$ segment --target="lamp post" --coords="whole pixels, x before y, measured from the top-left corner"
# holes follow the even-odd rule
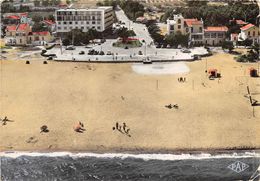
[[[146,50],[147,52],[147,46],[146,48],[147,45],[145,40],[142,40],[143,43],[145,43],[145,47],[143,48],[145,48],[144,52],[145,58],[146,60],[146,54],[147,56]]]

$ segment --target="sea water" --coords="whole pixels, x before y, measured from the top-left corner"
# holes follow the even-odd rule
[[[4,181],[26,181],[45,180],[66,180],[70,181],[75,180],[92,180],[117,181],[126,180],[158,180],[209,181],[219,180],[223,181],[244,180],[254,179],[255,181],[260,179],[257,175],[260,174],[258,170],[260,163],[260,155],[253,152],[221,154],[216,155],[206,154],[134,154],[112,153],[99,154],[95,153],[71,153],[65,152],[43,153],[11,152],[7,153],[1,153],[1,179]]]

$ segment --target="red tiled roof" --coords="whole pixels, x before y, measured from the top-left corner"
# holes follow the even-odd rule
[[[187,26],[198,25],[202,25],[203,23],[197,19],[184,19],[184,20],[187,25]]]
[[[245,25],[249,23],[244,22],[246,21],[240,20],[236,20],[236,24],[241,25]]]
[[[6,30],[9,31],[16,31],[16,25],[10,25],[6,27]]]
[[[28,14],[29,13],[20,13],[20,16],[26,16],[27,18]]]
[[[48,31],[45,31],[41,32],[32,32],[33,35],[38,35],[45,36],[49,34],[49,32]]]
[[[250,24],[244,26],[239,29],[243,30],[246,30],[250,28],[254,27],[254,25],[250,23]]]
[[[5,18],[11,19],[14,19],[19,20],[21,18],[19,16],[15,15],[11,15]]]
[[[56,23],[51,20],[44,20],[43,22],[49,25],[52,25]]]
[[[30,25],[26,24],[22,24],[18,25],[17,31],[22,31],[26,30],[26,28]]]
[[[222,26],[216,27],[211,26],[211,27],[204,28],[206,29],[203,31],[208,32],[212,32],[210,31],[214,32],[216,31],[219,32],[223,32],[224,30],[224,32],[228,31],[228,28],[226,26]]]

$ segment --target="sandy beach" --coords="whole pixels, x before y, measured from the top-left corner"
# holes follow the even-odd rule
[[[186,66],[190,69],[189,73],[170,75],[144,75],[135,73],[132,69],[132,64],[106,64],[48,62],[47,66],[40,61],[33,61],[27,66],[24,61],[1,61],[1,101],[0,118],[7,117],[15,122],[7,122],[7,125],[0,125],[0,151],[18,150],[23,151],[95,151],[99,152],[106,151],[120,151],[129,150],[133,151],[188,150],[219,150],[239,148],[260,148],[260,106],[254,106],[254,114],[248,98],[246,86],[249,86],[253,98],[260,101],[260,78],[250,78],[248,71],[249,67],[257,68],[257,64],[238,63],[233,59],[233,55],[220,53],[211,57],[205,58],[201,61],[185,62]],[[205,66],[209,68],[217,68],[221,73],[222,79],[209,80],[205,73]],[[112,129],[117,122],[121,124],[126,123],[129,128],[131,137]],[[84,133],[76,133],[72,127],[79,121],[83,122],[86,130]],[[168,109],[164,107],[168,104],[178,104],[180,109]],[[46,133],[40,133],[41,125],[47,125],[50,131]],[[187,78],[184,84],[177,81],[180,76]]]

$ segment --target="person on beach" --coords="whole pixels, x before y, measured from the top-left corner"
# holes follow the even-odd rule
[[[116,127],[117,131],[119,129],[119,125],[117,121],[116,123]]]
[[[86,130],[82,127],[81,122],[80,122],[76,124],[73,128],[75,132],[82,133]]]
[[[5,118],[1,121],[3,122],[2,125],[7,125],[7,122],[13,122],[13,121],[8,119],[6,115]]]
[[[80,126],[84,128],[84,124],[81,122],[79,122]]]
[[[125,122],[124,124],[123,122],[123,129],[126,134],[126,127],[127,127]]]

